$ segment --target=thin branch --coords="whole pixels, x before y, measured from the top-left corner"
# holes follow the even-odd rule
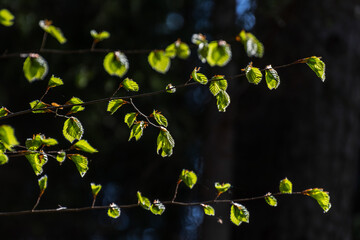
[[[175,202],[176,196],[177,198],[178,188],[179,186],[182,181],[183,180],[179,179],[176,185],[175,192],[174,190],[174,195],[171,201],[172,203]]]
[[[43,37],[41,45],[39,52],[41,52],[44,48],[46,43],[47,35],[48,35],[47,32],[44,31]]]
[[[157,128],[161,128],[161,126],[155,124],[150,121],[149,117],[140,111],[135,105],[132,100],[132,98],[130,98],[130,102],[134,109],[142,116],[146,119],[149,124]]]

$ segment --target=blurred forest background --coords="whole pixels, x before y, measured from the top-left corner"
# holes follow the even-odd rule
[[[158,109],[168,118],[170,131],[176,142],[173,157],[163,159],[156,154],[157,129],[147,128],[141,140],[128,142],[129,129],[123,121],[124,114],[134,110],[129,106],[125,106],[112,116],[106,113],[106,104],[91,105],[77,115],[85,129],[84,138],[100,151],[90,157],[90,170],[82,179],[72,162],[66,160],[62,166],[51,160],[45,166],[45,172],[48,176],[48,187],[38,208],[75,207],[90,206],[92,199],[89,182],[101,183],[103,187],[97,201],[98,205],[135,203],[138,190],[151,199],[167,200],[172,197],[178,176],[183,168],[194,170],[198,175],[199,181],[192,191],[180,185],[178,199],[187,202],[215,198],[214,181],[231,182],[234,187],[221,198],[236,198],[256,196],[277,191],[279,181],[287,176],[293,183],[295,192],[312,187],[321,187],[330,192],[332,209],[325,215],[314,199],[299,197],[281,197],[277,208],[269,207],[263,200],[245,203],[250,213],[250,223],[237,227],[229,221],[229,206],[215,205],[217,217],[204,216],[201,208],[169,206],[162,216],[155,216],[140,208],[124,210],[116,221],[107,217],[106,211],[95,211],[72,214],[58,214],[0,217],[1,239],[240,239],[290,239],[297,240],[360,239],[360,212],[359,203],[360,85],[360,3],[356,0],[301,0],[163,0],[141,1],[101,0],[52,0],[0,0],[0,8],[8,8],[16,17],[14,27],[0,27],[0,53],[39,49],[44,31],[38,26],[39,20],[50,19],[61,29],[69,41],[63,46],[49,36],[45,48],[76,49],[90,48],[92,43],[89,31],[93,29],[110,31],[112,37],[96,47],[128,50],[133,49],[163,49],[178,38],[190,45],[192,33],[204,33],[209,40],[223,39],[232,43],[233,59],[225,68],[211,68],[199,61],[195,50],[187,61],[174,59],[170,70],[165,76],[156,72],[147,64],[147,54],[127,55],[131,67],[126,75],[139,83],[141,93],[163,89],[168,83],[179,84],[184,83],[195,66],[201,66],[205,75],[223,74],[227,76],[238,74],[251,61],[258,67],[283,65],[304,57],[321,56],[327,65],[327,79],[323,84],[306,65],[297,65],[279,70],[281,84],[277,90],[269,91],[263,82],[258,86],[248,84],[245,78],[229,81],[231,103],[226,113],[218,113],[215,100],[206,87],[199,86],[178,90],[176,94],[159,95],[135,100],[135,104],[146,114]],[[66,55],[42,54],[49,64],[49,73],[62,78],[66,85],[51,92],[44,100],[64,103],[74,95],[85,101],[111,96],[121,80],[107,74],[101,65],[105,54],[93,53],[82,55]],[[11,159],[8,164],[0,167],[0,211],[18,211],[32,208],[38,195],[37,177],[24,157]],[[13,111],[28,109],[30,101],[40,98],[46,87],[47,81],[39,81],[29,84],[22,73],[23,58],[0,59],[0,104]],[[69,147],[62,134],[63,119],[48,115],[32,114],[1,121],[14,127],[17,138],[22,143],[36,132],[57,139],[64,148]],[[242,29],[253,32],[266,47],[263,59],[249,59],[240,44],[232,40]]]

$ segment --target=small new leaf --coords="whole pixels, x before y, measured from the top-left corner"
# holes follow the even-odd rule
[[[121,212],[120,208],[114,203],[111,203],[108,209],[107,213],[109,217],[117,219],[115,218],[118,218],[120,216]]]
[[[7,108],[3,107],[1,107],[0,110],[0,118],[8,115],[10,112]]]
[[[66,139],[71,143],[76,139],[79,140],[82,138],[84,131],[83,127],[82,127],[81,123],[78,119],[74,117],[69,117],[65,122],[63,128],[63,134]]]
[[[230,45],[226,43],[226,41],[221,40],[219,41],[213,41],[208,44],[208,51],[206,59],[210,66],[219,66],[221,67],[226,65],[231,59],[232,54],[231,50]]]
[[[71,109],[66,115],[68,115],[78,112],[82,111],[86,108],[81,105],[75,105],[77,106],[73,106]],[[85,103],[82,100],[76,97],[72,97],[70,100],[65,103],[65,105],[80,104]]]
[[[203,204],[200,205],[204,208],[203,209],[205,214],[209,216],[215,216],[215,211],[213,207],[209,205]]]
[[[161,152],[161,156],[164,157],[168,157],[172,155],[174,146],[175,146],[175,142],[171,135],[169,131],[163,127],[161,127],[157,140],[157,154],[159,154],[159,151],[162,150]]]
[[[39,23],[39,25],[43,30],[51,35],[58,40],[59,43],[62,44],[66,43],[67,39],[64,36],[60,28],[56,27],[52,25],[52,21],[46,20],[40,20]]]
[[[271,65],[267,65],[265,71],[265,78],[267,85],[270,90],[275,89],[279,86],[280,82],[280,78],[276,70],[273,69]]]
[[[1,9],[0,12],[0,24],[1,24],[7,27],[12,26],[14,22],[12,21],[16,18],[14,16],[9,10],[5,9]]]
[[[140,121],[142,122],[135,123],[132,128],[130,134],[128,141],[129,141],[133,138],[135,138],[137,142],[140,139],[143,133],[143,129],[145,128],[145,123],[144,121]]]
[[[238,226],[243,222],[249,223],[249,213],[247,209],[242,205],[237,203],[232,203],[230,214],[230,219],[234,224]]]
[[[91,188],[93,197],[96,197],[100,191],[102,187],[102,185],[100,184],[91,183],[90,186],[91,184]]]
[[[132,91],[137,92],[139,89],[139,87],[137,83],[131,79],[127,78],[123,80],[122,83],[121,83],[124,88],[128,91]]]
[[[129,68],[129,65],[127,57],[122,53],[119,51],[115,51],[117,52],[111,52],[106,55],[104,59],[103,64],[104,68],[109,75],[121,77],[125,75]]]
[[[280,181],[279,189],[281,193],[287,194],[291,194],[292,192],[292,185],[291,181],[286,178]]]
[[[111,115],[115,113],[121,106],[127,103],[125,100],[121,99],[116,99],[109,101],[107,108],[107,111],[112,113],[111,114]]]
[[[76,167],[79,172],[82,178],[85,175],[89,168],[88,167],[88,161],[86,157],[82,155],[78,154],[68,154],[67,157],[75,163]]]
[[[277,205],[277,199],[272,195],[270,194],[272,193],[267,193],[265,196],[265,200],[267,204],[273,207],[276,207]]]
[[[52,75],[48,83],[48,87],[51,88],[63,85],[64,84],[62,80],[62,79],[59,78],[54,76],[55,75]]]
[[[38,100],[35,100],[29,103],[32,110],[33,109],[39,109],[48,107],[49,105],[43,102]],[[31,111],[34,113],[44,113],[51,112],[51,110],[45,109],[46,110]]]
[[[250,57],[255,57],[262,58],[264,53],[264,47],[263,45],[253,34],[245,32],[243,29],[236,38],[236,40],[242,42],[244,46],[244,48],[249,58]]]
[[[28,160],[34,171],[37,176],[42,174],[43,170],[44,163],[45,164],[46,164],[48,160],[48,158],[46,154],[34,153],[30,154],[26,154],[25,156]]]
[[[227,192],[228,190],[231,186],[231,184],[229,183],[224,183],[220,184],[219,182],[215,182],[215,184],[214,184],[216,189],[220,195],[221,194]]]
[[[47,175],[44,175],[44,176],[39,179],[38,178],[38,183],[40,190],[40,194],[42,195],[47,187],[47,182],[48,178]]]
[[[315,188],[313,189],[308,189],[304,191],[303,190],[303,194],[307,195],[315,199],[323,210],[324,210],[324,213],[328,212],[330,210],[331,206],[330,200],[330,196],[328,192],[323,191],[323,189],[319,188]]]
[[[0,142],[6,149],[11,151],[14,146],[19,145],[19,143],[16,138],[14,134],[14,130],[11,126],[7,125],[1,125],[0,128]]]
[[[155,110],[154,110],[152,114],[152,115],[158,124],[163,126],[166,127],[168,126],[168,122],[166,118],[159,112]]]
[[[306,63],[316,74],[324,83],[326,77],[325,74],[325,64],[321,59],[320,61],[320,57],[318,57],[312,56],[312,57],[305,59],[307,60]]]
[[[201,84],[206,85],[208,83],[208,79],[207,78],[204,74],[200,73],[197,72],[201,69],[195,67],[193,71],[192,72],[190,77],[195,81],[200,83]]]
[[[246,77],[249,83],[256,84],[256,85],[259,84],[262,79],[262,74],[259,68],[256,68],[252,66],[252,62],[251,61],[247,67],[246,67],[245,71]]]
[[[181,41],[179,38],[178,40],[168,46],[165,50],[166,56],[173,58],[176,56],[182,59],[185,59],[189,57],[191,52],[189,46],[185,43],[181,42]]]
[[[90,33],[94,40],[97,40],[95,41],[99,42],[110,37],[110,33],[106,31],[102,31],[98,33],[96,30],[91,30]]]
[[[220,90],[216,96],[217,102],[217,107],[220,113],[221,112],[225,112],[227,107],[229,106],[230,102],[230,97],[225,90]]]
[[[171,64],[170,58],[169,58],[163,50],[153,50],[148,56],[148,61],[151,67],[158,72],[165,74],[169,69]]]
[[[0,153],[0,165],[6,164],[8,161],[8,156],[5,154],[1,152]]]
[[[94,153],[98,152],[98,150],[92,147],[87,141],[82,139],[82,140],[77,141],[72,147],[72,148],[76,148],[74,149],[90,153]]]
[[[66,157],[66,153],[63,151],[61,151],[57,153],[56,159],[61,165],[63,163]]]
[[[39,55],[37,54],[29,54],[29,55],[25,60],[23,66],[23,71],[26,78],[30,83],[36,80],[43,80],[46,75],[48,71],[48,65],[45,59]]]
[[[191,189],[193,188],[197,181],[197,177],[195,173],[192,171],[188,171],[190,170],[183,169],[180,175],[179,179],[181,179],[185,184],[187,186]]]
[[[169,93],[175,93],[176,91],[176,87],[174,87],[171,83],[167,85],[166,88],[166,92]]]
[[[146,210],[150,210],[151,204],[150,200],[147,198],[141,195],[141,192],[137,191],[139,192],[137,192],[138,204]]]
[[[215,96],[219,95],[218,94],[221,90],[226,91],[228,84],[226,78],[225,80],[223,75],[217,75],[213,77],[212,78],[209,87],[210,92]]]
[[[155,215],[162,215],[165,210],[165,206],[160,202],[161,201],[155,200],[153,204],[150,207],[150,211]]]
[[[136,118],[138,114],[139,113],[133,112],[129,113],[128,112],[125,116],[124,121],[128,126],[130,128],[136,120]]]

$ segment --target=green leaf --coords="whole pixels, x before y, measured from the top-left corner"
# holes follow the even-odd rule
[[[137,192],[138,204],[146,210],[150,210],[151,204],[150,200],[147,198],[141,195],[141,192],[137,191],[139,192]]]
[[[175,142],[170,133],[166,128],[162,127],[161,126],[160,131],[157,140],[157,153],[158,155],[161,148],[162,152],[161,150],[161,156],[164,157],[168,157],[172,155],[174,146],[175,146]]]
[[[54,76],[55,75],[52,75],[49,81],[48,86],[50,88],[51,88],[63,85],[64,84],[62,80],[62,79],[59,78]]]
[[[213,207],[209,205],[203,204],[200,205],[204,208],[203,209],[205,214],[209,216],[215,216],[215,211]]]
[[[145,122],[143,121],[140,122],[138,122],[134,124],[131,130],[129,139],[127,140],[129,141],[133,138],[135,138],[137,142],[140,139],[143,133],[143,129],[145,128]]]
[[[209,89],[211,93],[215,96],[219,95],[218,94],[221,90],[226,91],[228,84],[226,78],[225,80],[223,75],[217,75],[213,77],[212,76],[212,81],[210,82]]]
[[[115,99],[110,101],[109,101],[107,109],[108,112],[111,112],[111,115],[115,113],[121,106],[128,103],[128,102],[122,99]]]
[[[170,58],[167,56],[163,50],[153,50],[148,56],[148,61],[151,67],[158,72],[165,74],[169,69],[171,64]]]
[[[253,34],[245,32],[246,31],[242,30],[237,37],[236,40],[242,42],[243,45],[248,57],[255,57],[262,58],[264,53],[264,47],[263,45]]]
[[[95,198],[97,196],[100,191],[102,187],[102,185],[100,184],[91,183],[90,185],[91,185],[92,194]]]
[[[38,178],[38,183],[40,190],[40,191],[41,196],[47,187],[47,182],[48,178],[47,175],[44,175],[44,176],[39,179]]]
[[[66,157],[66,153],[63,151],[59,151],[57,154],[56,159],[61,165],[62,163],[62,161],[63,163]]]
[[[133,91],[137,92],[139,89],[139,87],[137,83],[131,79],[127,78],[123,80],[122,83],[121,83],[124,88],[128,91]]]
[[[49,147],[49,146],[53,146],[58,144],[57,140],[52,138],[44,138],[46,137],[42,138],[42,144]]]
[[[77,150],[78,150],[90,153],[94,153],[98,152],[98,150],[94,148],[85,140],[80,140],[78,141],[71,147],[74,148]]]
[[[78,119],[74,117],[69,117],[65,122],[63,128],[63,134],[66,139],[72,143],[75,139],[79,140],[82,138],[84,131],[83,127],[82,127],[81,123]]]
[[[136,120],[136,118],[138,114],[139,113],[133,112],[129,113],[128,112],[125,116],[124,121],[128,126],[130,128]]]
[[[324,83],[326,77],[325,76],[325,64],[321,59],[320,61],[320,57],[318,57],[312,56],[312,57],[305,59],[307,60],[306,63],[316,74]]]
[[[96,30],[91,30],[90,33],[94,40],[98,41],[99,42],[110,37],[110,33],[106,31],[102,31],[98,33]]]
[[[53,36],[56,40],[57,39],[60,44],[62,44],[66,43],[67,39],[64,36],[60,28],[56,27],[52,25],[52,21],[46,20],[40,20],[39,22],[39,26],[46,32]]]
[[[216,96],[217,101],[217,105],[219,112],[225,112],[227,107],[229,106],[230,102],[230,97],[225,90],[220,90]]]
[[[7,108],[3,107],[1,107],[0,110],[0,118],[8,115],[10,112]]]
[[[159,112],[155,110],[154,110],[152,114],[152,115],[158,124],[163,126],[166,127],[168,126],[168,122],[166,118],[160,113],[162,112]]]
[[[181,41],[179,38],[178,40],[168,46],[165,50],[166,56],[173,58],[176,56],[182,59],[185,59],[189,57],[191,52],[189,46],[185,43],[181,42]]]
[[[153,202],[155,203],[150,206],[150,211],[155,215],[162,215],[165,210],[165,206],[158,200],[156,200]]]
[[[82,111],[86,108],[81,105],[76,105],[78,106],[73,106],[71,109],[66,115],[68,115],[78,112]],[[72,97],[70,100],[65,103],[65,105],[79,104],[83,104],[84,102],[80,99],[76,97]]]
[[[175,93],[176,92],[176,88],[177,87],[173,86],[171,83],[167,85],[166,88],[166,92],[169,93]]]
[[[276,207],[277,205],[277,199],[272,195],[270,194],[272,193],[267,193],[265,196],[265,200],[267,204],[273,207]]]
[[[246,76],[247,79],[249,83],[258,84],[259,84],[262,79],[262,74],[259,68],[256,68],[252,66],[252,62],[250,62],[248,66],[247,66],[245,70]]]
[[[210,66],[219,66],[221,67],[226,65],[231,59],[232,54],[231,51],[230,45],[226,43],[226,41],[221,40],[219,41],[213,41],[209,43],[208,48],[208,52],[207,57],[206,59]]]
[[[195,173],[192,171],[188,171],[190,170],[183,169],[180,175],[179,179],[181,179],[185,184],[187,186],[191,189],[193,188],[197,181],[197,177]]]
[[[43,170],[43,166],[47,163],[48,159],[47,155],[45,154],[35,153],[31,153],[33,154],[26,154],[25,156],[28,160],[34,171],[37,176],[42,174]]]
[[[79,154],[67,154],[67,157],[75,163],[76,167],[79,172],[82,178],[85,175],[89,168],[88,167],[88,162],[87,157],[84,156]]]
[[[281,193],[290,194],[292,193],[292,185],[291,181],[286,178],[280,181],[279,189]]]
[[[48,65],[45,59],[41,56],[37,54],[29,54],[29,55],[25,60],[23,66],[23,71],[26,78],[30,83],[36,80],[43,80],[46,75],[48,71]]]
[[[6,164],[8,161],[8,156],[5,154],[1,152],[0,153],[0,165]]]
[[[237,203],[232,203],[230,214],[230,219],[234,224],[238,226],[243,222],[249,223],[249,213],[247,209],[242,205]]]
[[[43,102],[38,100],[35,100],[29,103],[32,110],[33,109],[38,109],[47,108],[49,105]],[[32,111],[34,113],[47,113],[52,111],[48,109],[47,109],[44,110]]]
[[[193,34],[191,40],[193,44],[200,45],[202,43],[207,43],[207,41],[205,35],[204,35],[200,33],[198,34]]]
[[[271,65],[268,65],[265,69],[265,77],[267,85],[270,90],[275,89],[279,86],[280,82],[280,77],[278,75],[277,71],[273,69]]]
[[[303,194],[307,195],[315,199],[323,210],[324,210],[324,213],[328,212],[330,210],[331,206],[329,193],[324,191],[320,188],[316,188],[312,189],[308,189],[304,191],[303,190]]]
[[[208,79],[207,78],[204,74],[200,73],[197,72],[200,70],[200,67],[198,68],[195,67],[191,74],[191,78],[195,80],[193,81],[199,82],[201,84],[206,85],[208,83]]]
[[[129,65],[127,57],[122,52],[118,51],[114,52],[111,52],[106,55],[104,59],[103,64],[104,68],[109,75],[121,77],[125,75],[129,68]]]
[[[109,217],[117,219],[115,218],[118,218],[120,216],[121,212],[120,208],[114,203],[111,203],[109,207],[107,213]]]
[[[41,134],[37,134],[35,137],[34,135],[32,139],[30,138],[25,141],[25,145],[28,150],[35,151],[41,147],[42,145],[42,139],[40,135]]]
[[[220,184],[219,182],[215,182],[215,187],[219,194],[221,194],[227,192],[228,190],[231,186],[231,184],[229,183],[224,183]]]
[[[6,149],[11,151],[14,146],[19,145],[19,143],[16,138],[14,134],[14,130],[11,126],[7,125],[1,125],[0,128],[0,143],[2,143]]]
[[[9,10],[5,9],[1,9],[0,12],[0,24],[1,24],[7,27],[12,26],[14,22],[13,21],[15,18],[11,12]]]
[[[209,49],[208,45],[208,41],[207,41],[205,36],[204,35],[200,33],[201,34],[193,34],[192,37],[192,43],[198,45],[198,51],[197,49],[198,56],[202,63],[205,63],[208,55]]]

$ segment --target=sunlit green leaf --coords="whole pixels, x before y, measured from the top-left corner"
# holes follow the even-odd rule
[[[49,105],[43,102],[38,100],[35,100],[29,103],[32,110],[33,109],[40,109],[49,107]],[[34,113],[44,113],[51,112],[51,110],[47,109],[43,110],[31,111]]]
[[[62,161],[63,163],[66,157],[66,153],[63,151],[61,151],[57,153],[56,159],[61,165],[62,163]]]
[[[42,144],[49,147],[49,146],[53,146],[58,144],[58,141],[56,139],[52,138],[47,138],[43,137],[42,140]]]
[[[249,223],[249,216],[250,216],[248,211],[243,205],[236,203],[232,203],[230,214],[230,219],[234,224],[238,226],[243,222]]]
[[[48,179],[47,175],[44,175],[44,176],[39,179],[38,178],[38,183],[40,190],[41,196],[42,194],[45,190],[47,187],[47,183]]]
[[[6,149],[11,151],[14,146],[19,145],[19,143],[16,138],[14,134],[14,130],[11,126],[7,125],[1,125],[0,128],[0,142]]]
[[[6,164],[8,161],[8,156],[5,154],[1,152],[0,153],[0,165]]]
[[[325,63],[318,57],[312,56],[312,57],[305,59],[307,60],[306,63],[316,74],[324,83],[326,77],[325,74]]]
[[[128,91],[133,91],[137,92],[139,89],[139,87],[137,83],[131,79],[127,78],[123,80],[122,83],[121,83],[124,88]]]
[[[2,117],[7,116],[10,112],[7,108],[3,107],[1,107],[0,110],[0,117]]]
[[[209,205],[203,204],[200,205],[204,208],[203,209],[205,214],[209,216],[215,216],[215,211],[213,207]]]
[[[66,139],[72,143],[75,139],[79,140],[82,138],[84,131],[83,127],[82,127],[81,123],[78,119],[74,117],[69,117],[65,122],[63,128],[63,134]]]
[[[268,65],[265,70],[265,77],[267,85],[270,90],[275,89],[279,86],[280,82],[280,77],[278,75],[277,71],[274,69],[273,69],[271,65]]]
[[[163,126],[166,127],[168,126],[168,122],[166,118],[164,118],[166,117],[162,115],[161,112],[159,112],[155,110],[154,110],[152,114],[152,115],[158,124]]]
[[[129,68],[129,65],[127,57],[122,52],[118,51],[114,52],[111,52],[106,55],[103,62],[103,65],[107,73],[108,73],[113,76],[116,76],[121,77],[125,75]]]
[[[262,74],[259,68],[254,67],[253,68],[252,63],[251,61],[247,67],[246,66],[245,73],[246,73],[246,77],[249,83],[258,84],[259,84],[262,79]]]
[[[128,103],[128,102],[122,99],[115,99],[110,101],[109,102],[107,107],[107,111],[112,113],[111,114],[111,115],[115,113],[120,107],[127,103]]]
[[[225,112],[227,107],[230,105],[230,97],[225,90],[220,90],[216,96],[217,101],[217,105],[219,112]]]
[[[279,189],[281,193],[290,194],[292,193],[292,185],[291,181],[286,178],[280,181]]]
[[[166,56],[173,58],[176,56],[182,59],[185,59],[189,57],[191,52],[189,47],[186,43],[182,42],[181,41],[179,38],[178,40],[168,46],[165,50]]]
[[[215,187],[219,194],[221,194],[228,191],[228,190],[231,186],[231,184],[229,183],[224,183],[220,184],[219,182],[215,182]]]
[[[90,185],[91,185],[92,194],[95,198],[97,196],[100,191],[102,187],[102,185],[100,184],[91,183]]]
[[[170,133],[166,128],[162,127],[161,127],[157,140],[157,154],[159,154],[159,151],[162,150],[161,152],[161,156],[164,157],[168,157],[172,155],[174,146],[175,146],[175,142]]]
[[[32,139],[30,138],[25,141],[25,145],[28,150],[36,151],[38,149],[42,146],[42,140],[40,136],[41,135],[36,135],[35,137],[34,135]]]
[[[52,21],[46,20],[40,20],[39,22],[39,26],[46,32],[53,36],[56,40],[57,39],[60,44],[62,44],[66,43],[67,39],[64,36],[60,28],[56,27],[52,25]]]
[[[109,217],[117,219],[115,218],[118,218],[120,216],[121,212],[120,208],[114,203],[111,203],[109,207],[107,213]]]
[[[162,215],[165,210],[165,207],[159,200],[155,200],[153,204],[150,207],[150,211],[155,215]]]
[[[166,92],[169,93],[175,93],[176,91],[176,87],[174,87],[171,83],[167,85],[166,88]]]
[[[147,198],[141,195],[141,192],[138,191],[137,193],[138,203],[140,206],[147,210],[150,210],[151,204],[150,200]]]
[[[81,105],[75,105],[77,106],[73,106],[69,112],[66,114],[68,115],[78,112],[82,111],[86,108]],[[70,100],[65,103],[65,105],[80,104],[85,103],[82,100],[76,97],[72,97]]]
[[[167,55],[166,57],[165,51],[161,50],[154,50],[156,51],[152,51],[148,56],[148,61],[151,67],[155,70],[159,72],[164,74],[169,70],[171,63],[170,59]]]
[[[180,175],[179,179],[181,179],[185,184],[187,186],[191,189],[193,188],[197,181],[197,177],[195,173],[192,171],[188,171],[190,170],[183,169]]]
[[[102,31],[98,33],[96,30],[91,30],[90,33],[94,40],[98,41],[99,42],[110,37],[110,33],[106,31]]]
[[[78,150],[90,153],[94,153],[98,152],[98,150],[94,148],[85,140],[80,140],[78,141],[71,147],[76,149]]]
[[[270,194],[272,193],[269,193],[265,195],[265,200],[268,205],[275,207],[277,206],[277,199],[272,195]]]
[[[221,90],[226,91],[228,84],[226,78],[225,80],[223,75],[217,75],[213,77],[212,76],[212,80],[209,85],[209,89],[211,93],[215,96],[219,95],[218,94]]]
[[[202,73],[198,73],[198,71],[201,69],[199,68],[194,68],[194,69],[191,74],[191,78],[195,81],[200,83],[201,84],[205,85],[209,82],[208,81],[207,77],[203,74]]]
[[[226,65],[231,59],[232,54],[231,51],[230,45],[226,43],[226,41],[221,40],[219,41],[213,41],[209,43],[208,48],[208,52],[207,57],[206,59],[210,66],[219,66],[221,67]]]
[[[207,59],[209,49],[208,45],[208,41],[207,41],[205,36],[204,35],[200,33],[201,34],[193,34],[192,37],[192,43],[198,45],[198,49],[197,51],[199,59],[204,63],[206,62],[206,57]]]
[[[46,75],[48,71],[48,65],[45,59],[41,56],[37,54],[29,54],[29,55],[25,60],[23,66],[23,71],[26,78],[29,82],[32,82],[36,80],[43,80]]]
[[[34,153],[30,154],[26,154],[25,156],[28,160],[34,171],[36,175],[38,175],[42,174],[43,170],[44,163],[45,164],[46,164],[48,160],[48,158],[46,154]]]
[[[124,121],[128,126],[130,128],[136,120],[136,118],[138,114],[139,113],[133,112],[129,113],[128,112],[125,116]]]
[[[63,85],[64,84],[62,80],[62,79],[59,78],[54,76],[55,75],[52,75],[49,81],[48,86],[50,88],[51,88]]]
[[[303,190],[303,194],[307,195],[315,199],[323,210],[324,210],[324,213],[328,212],[330,210],[331,206],[330,200],[330,196],[328,192],[323,191],[323,189],[319,188],[315,188],[313,189],[308,189],[304,191]]]
[[[7,27],[12,26],[14,22],[13,21],[15,18],[11,12],[9,10],[5,9],[1,9],[0,12],[0,24],[1,24]]]
[[[129,141],[133,138],[135,138],[137,142],[140,139],[143,133],[143,129],[145,128],[145,122],[143,121],[139,121],[141,122],[134,123],[132,128],[130,132],[130,135],[128,141]]]
[[[264,53],[264,47],[262,43],[252,34],[244,31],[243,29],[239,34],[236,39],[241,42],[244,46],[244,48],[249,58],[250,57],[255,57],[262,58]]]
[[[79,154],[67,154],[67,157],[75,163],[76,167],[79,172],[82,178],[85,175],[89,168],[88,167],[88,162],[87,157],[84,156]]]

